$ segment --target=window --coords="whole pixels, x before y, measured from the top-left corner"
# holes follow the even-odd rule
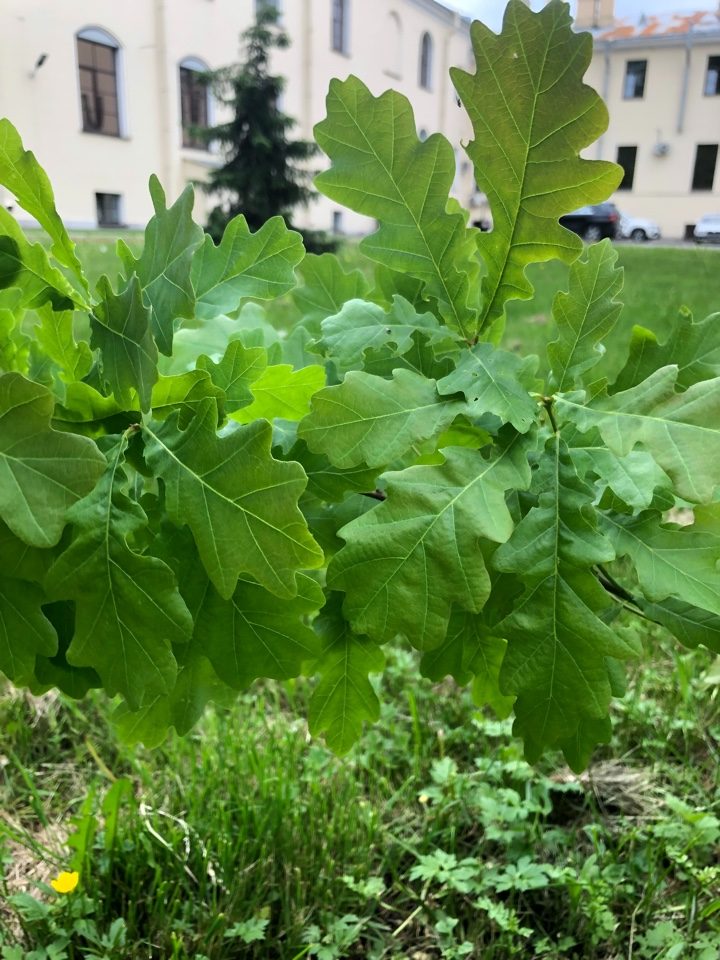
[[[718,152],[718,144],[701,144],[697,146],[692,183],[692,190],[697,191],[705,190],[709,191],[713,189],[713,184]]]
[[[182,146],[200,149],[208,149],[208,144],[204,141],[199,132],[209,126],[209,88],[202,75],[207,67],[198,60],[186,59],[181,62],[179,71],[180,75]]]
[[[428,32],[422,34],[420,49],[419,80],[420,87],[427,90],[431,90],[432,76],[432,61],[433,49],[432,38]]]
[[[103,193],[95,193],[96,202],[97,222],[99,227],[115,227],[121,225],[121,195],[117,194]]]
[[[624,99],[636,99],[643,98],[644,94],[647,65],[647,60],[638,60],[636,61],[627,61],[625,74],[623,95]]]
[[[620,190],[632,190],[633,185],[637,151],[637,146],[619,146],[617,153],[617,162],[623,169],[624,173],[623,178],[618,188]]]
[[[348,0],[332,0],[332,50],[341,53],[348,53]]]
[[[713,96],[720,95],[720,55],[712,55],[708,57],[708,62],[705,80],[705,85],[704,92],[706,96]]]
[[[80,32],[77,36],[77,49],[83,131],[119,137],[121,133],[118,88],[118,44],[112,37],[97,29],[89,29]]]
[[[343,213],[339,210],[334,210],[332,214],[332,233],[335,235],[341,235],[343,232]]]
[[[418,137],[421,142],[427,141],[428,136],[428,132],[424,127],[419,129],[418,133]]]

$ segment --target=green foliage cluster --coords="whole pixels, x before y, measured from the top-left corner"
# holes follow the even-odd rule
[[[219,957],[290,960],[306,957],[400,960],[420,953],[432,958],[594,960],[631,954],[639,960],[714,960],[720,928],[716,851],[720,836],[720,794],[713,788],[720,729],[717,692],[720,674],[705,651],[678,650],[662,629],[642,627],[648,657],[632,671],[629,690],[616,714],[612,744],[581,779],[553,768],[552,761],[529,767],[507,721],[490,720],[474,708],[469,690],[445,697],[427,680],[416,681],[417,657],[405,648],[393,647],[384,676],[374,681],[382,700],[382,719],[341,761],[310,739],[297,715],[312,694],[313,680],[261,685],[225,710],[209,709],[189,737],[172,737],[157,751],[128,748],[107,732],[106,700],[97,695],[81,706],[8,693],[0,698],[7,761],[0,785],[0,804],[10,815],[0,822],[0,953],[4,960],[67,960],[88,956],[140,960],[152,953],[183,960]],[[80,884],[70,896],[51,893],[47,880],[69,868],[80,870]]]
[[[381,709],[368,675],[383,670],[383,645],[402,636],[423,653],[421,672],[434,680],[450,674],[503,717],[512,711],[529,760],[560,747],[572,767],[583,768],[594,745],[610,739],[609,702],[624,691],[622,662],[641,652],[623,617],[629,612],[662,624],[684,644],[719,648],[720,327],[716,316],[697,322],[684,315],[665,343],[643,328],[634,330],[629,360],[613,384],[593,376],[604,339],[617,320],[622,276],[608,242],[587,249],[557,222],[564,211],[603,199],[619,183],[619,167],[578,156],[607,125],[605,106],[581,80],[591,55],[591,38],[573,32],[566,4],[553,0],[538,14],[511,0],[501,36],[476,23],[471,30],[477,73],[453,70],[453,80],[476,133],[467,150],[496,213],[493,233],[478,233],[449,194],[455,172],[454,150],[438,133],[421,143],[408,100],[391,90],[375,98],[357,78],[332,82],[317,140],[331,164],[315,181],[324,194],[379,222],[359,248],[374,265],[373,280],[343,270],[334,256],[305,256],[300,238],[275,217],[254,231],[237,215],[217,245],[192,220],[191,187],[169,208],[157,179],[150,186],[155,211],[139,256],[119,242],[119,281],[102,278],[92,293],[55,207],[47,178],[8,121],[0,121],[0,180],[52,238],[51,257],[1,211],[0,307],[0,668],[15,684],[82,695],[94,686],[122,698],[114,719],[128,740],[156,744],[173,728],[189,731],[209,699],[222,701],[261,677],[285,680],[306,671],[320,674],[309,708],[310,730],[344,753]],[[552,258],[571,264],[569,289],[553,301],[556,338],[548,347],[549,376],[539,380],[536,361],[498,348],[508,301],[533,295],[525,267]],[[290,292],[303,317],[286,338],[278,337],[259,304]],[[667,519],[679,505],[691,509],[693,524],[683,527]]]

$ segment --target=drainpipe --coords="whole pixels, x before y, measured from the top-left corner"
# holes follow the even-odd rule
[[[681,85],[678,115],[676,130],[678,134],[683,134],[684,128],[691,63],[692,39],[692,32],[693,28],[691,24],[686,36],[685,53],[685,60]]]
[[[159,113],[160,152],[162,173],[161,180],[168,196],[172,198],[178,193],[173,160],[177,146],[175,134],[171,120],[172,115],[168,79],[168,62],[166,0],[155,0],[154,8],[155,30],[155,59],[157,91],[157,101]]]
[[[602,91],[601,95],[604,102],[607,104],[609,96],[610,84],[611,62],[610,53],[610,41],[605,41],[603,46],[604,52],[604,65],[602,87]],[[603,155],[603,148],[605,133],[597,140],[596,155],[596,159],[602,159]]]
[[[461,21],[460,15],[456,13],[453,16],[453,22],[445,34],[442,52],[442,67],[441,71],[442,83],[439,92],[440,96],[439,123],[438,129],[445,134],[448,103],[454,102],[454,92],[451,97],[451,82],[449,74],[450,65],[450,45],[455,33],[459,32]]]
[[[303,0],[303,24],[302,28],[303,44],[302,73],[302,94],[301,101],[303,137],[308,140],[313,140],[312,84],[313,42],[313,29],[312,0]]]

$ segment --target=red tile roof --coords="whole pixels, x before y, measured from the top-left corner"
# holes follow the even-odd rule
[[[598,29],[591,31],[596,40],[605,41],[660,38],[675,35],[685,35],[689,33],[720,32],[720,11],[697,11],[688,13],[673,13],[645,15],[636,20],[629,18],[616,19],[613,26]]]

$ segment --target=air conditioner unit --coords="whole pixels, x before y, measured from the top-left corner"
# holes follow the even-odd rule
[[[660,141],[655,144],[652,149],[653,156],[661,157],[668,154],[670,150],[670,143]]]

